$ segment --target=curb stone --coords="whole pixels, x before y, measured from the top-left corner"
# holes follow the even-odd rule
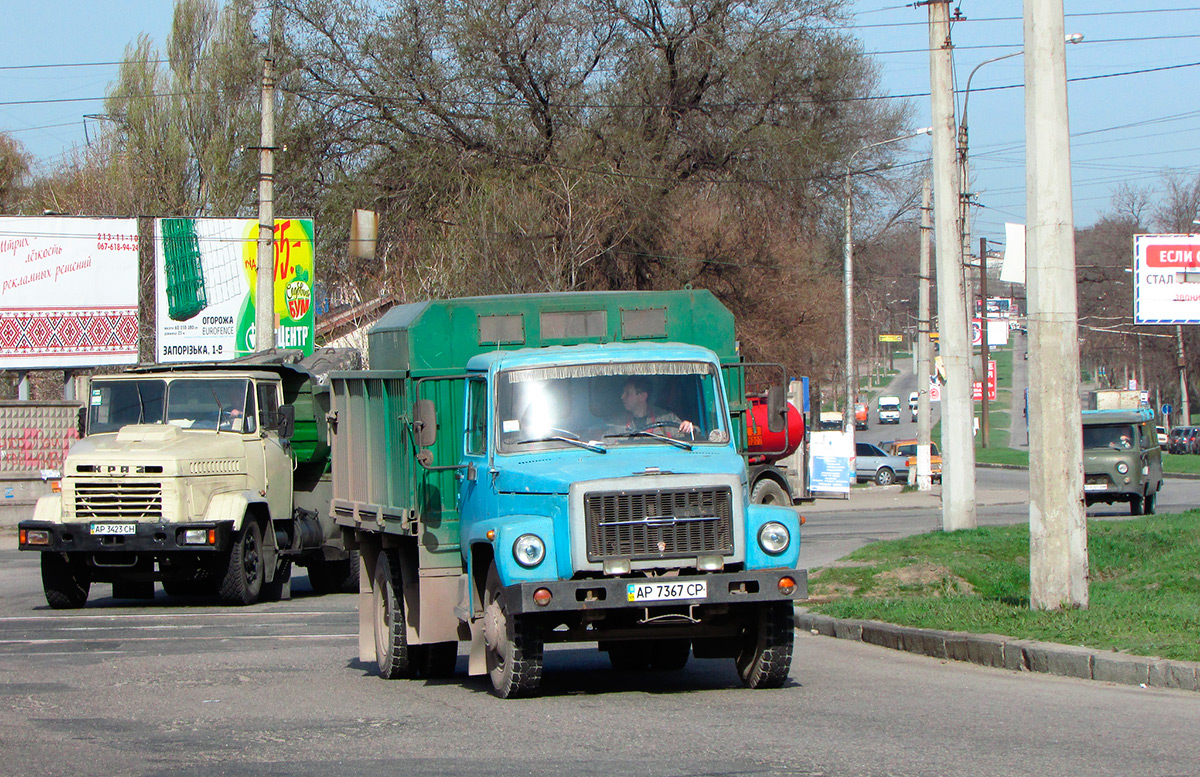
[[[994,634],[980,634],[924,629],[875,621],[839,619],[798,609],[795,618],[796,628],[817,635],[857,641],[935,658],[969,662],[984,666],[1019,671],[1029,671],[1127,685],[1177,689],[1200,692],[1200,663],[1139,656],[1112,651],[1013,638]]]

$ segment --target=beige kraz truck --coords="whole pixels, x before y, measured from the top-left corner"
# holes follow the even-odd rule
[[[78,608],[86,603],[92,583],[112,583],[115,598],[153,599],[157,580],[170,595],[215,595],[230,605],[288,596],[292,564],[306,565],[315,592],[357,590],[357,556],[346,551],[330,515],[330,461],[325,418],[329,398],[323,375],[331,368],[357,368],[358,352],[326,349],[303,361],[298,351],[273,351],[223,363],[138,368],[123,374],[93,378],[85,395],[84,433],[64,461],[60,492],[39,499],[33,519],[19,523],[19,549],[41,552],[41,571],[46,600],[53,608]]]

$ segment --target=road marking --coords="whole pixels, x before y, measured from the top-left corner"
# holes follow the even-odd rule
[[[109,642],[153,642],[178,641],[183,638],[159,637],[138,637],[124,638],[112,637],[91,640],[52,638],[48,639],[14,639],[8,640],[0,639],[0,645],[26,645],[65,644],[102,641]],[[199,637],[187,637],[187,641],[222,641],[245,640],[307,640],[330,639],[357,639],[358,634],[348,634],[290,635],[242,635]]]
[[[217,617],[246,618],[311,616],[338,616],[355,615],[357,610],[350,609],[342,611],[265,611],[254,612],[228,611],[189,613],[157,613],[151,612],[139,614],[87,614],[52,616],[0,616],[0,622],[45,622],[87,620],[91,619],[108,620],[159,618],[208,618]]]

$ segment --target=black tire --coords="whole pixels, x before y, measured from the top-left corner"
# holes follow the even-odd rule
[[[755,504],[791,506],[792,502],[783,488],[775,481],[769,478],[763,478],[756,483],[751,494],[751,502]]]
[[[52,609],[75,609],[83,607],[87,600],[90,588],[90,578],[84,565],[65,555],[53,552],[41,552],[41,573],[46,601]]]
[[[537,691],[541,680],[544,642],[537,623],[527,616],[512,615],[506,612],[499,598],[502,588],[497,569],[494,562],[488,573],[484,594],[484,626],[486,662],[495,695],[501,698],[512,698],[531,695]]]
[[[261,594],[264,576],[264,569],[262,531],[258,523],[247,517],[241,531],[234,534],[225,574],[220,585],[218,594],[223,603],[234,605],[243,606],[255,603]]]
[[[662,671],[678,671],[683,669],[689,660],[691,649],[690,639],[664,639],[655,640],[651,648],[650,667],[655,670]]]
[[[1152,515],[1156,513],[1156,500],[1157,492],[1153,492],[1146,495],[1143,501],[1143,513],[1146,515]]]
[[[650,668],[651,662],[649,646],[646,642],[616,642],[605,647],[612,667],[617,671],[632,672],[644,671]]]
[[[756,614],[745,633],[743,646],[735,661],[739,675],[744,685],[749,688],[779,688],[786,681],[790,670],[794,636],[794,607],[790,602],[759,604]]]
[[[373,610],[377,669],[380,676],[385,679],[393,679],[411,677],[413,673],[413,651],[407,643],[406,621],[402,598],[403,587],[398,555],[382,550],[379,555],[373,580],[374,584]]]
[[[874,479],[877,485],[884,486],[890,485],[896,482],[895,472],[890,467],[881,467],[877,471]]]
[[[290,558],[280,561],[275,573],[274,578],[271,582],[264,582],[260,597],[261,601],[278,602],[283,598],[284,591],[290,581],[292,565]]]
[[[359,551],[349,551],[347,558],[338,560],[315,559],[309,562],[307,568],[310,584],[314,593],[320,594],[345,593],[357,593],[359,589]]]
[[[446,679],[454,676],[458,654],[458,642],[448,642],[434,643],[422,646],[420,658],[420,676],[429,679]]]
[[[1130,497],[1129,506],[1130,504],[1130,515],[1135,516],[1143,515],[1143,499],[1141,495],[1134,495]]]

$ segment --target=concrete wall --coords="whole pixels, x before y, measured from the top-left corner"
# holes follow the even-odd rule
[[[38,401],[0,400],[0,526],[13,526],[21,520],[31,517],[38,497],[50,492],[50,480],[58,478],[67,452],[78,437],[78,417],[79,403],[67,401]]]

